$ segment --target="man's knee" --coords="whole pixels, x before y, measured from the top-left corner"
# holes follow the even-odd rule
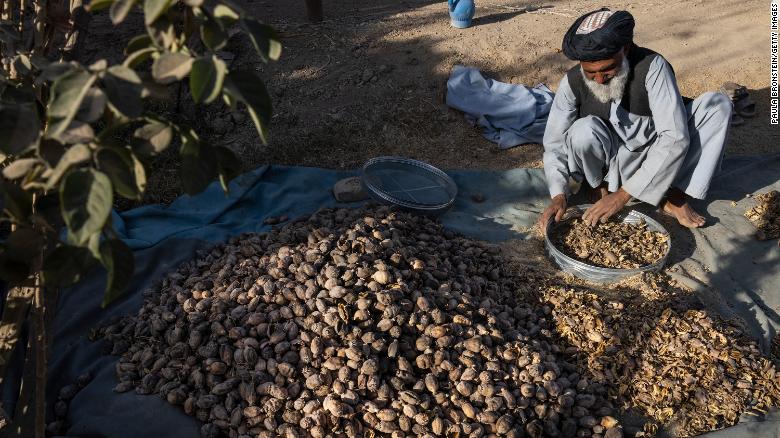
[[[568,130],[566,136],[568,146],[573,153],[580,155],[603,151],[603,135],[599,135],[607,128],[604,123],[600,118],[593,116],[586,116],[575,121]]]
[[[717,114],[721,116],[720,118],[726,120],[730,119],[733,109],[733,105],[729,97],[722,93],[718,92],[705,92],[695,100],[698,102],[697,111],[704,111],[708,114]]]

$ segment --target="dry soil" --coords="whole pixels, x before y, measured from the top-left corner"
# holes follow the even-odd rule
[[[421,159],[444,168],[506,169],[516,167],[541,167],[541,145],[526,145],[503,151],[485,139],[456,112],[444,104],[447,77],[455,64],[475,66],[500,81],[529,85],[545,82],[554,90],[566,69],[574,64],[558,52],[562,35],[577,16],[603,6],[628,10],[636,17],[635,42],[662,53],[674,66],[682,94],[690,96],[717,89],[727,80],[746,85],[757,104],[757,116],[731,131],[727,152],[733,154],[776,152],[779,128],[769,124],[769,4],[764,1],[645,1],[623,2],[596,0],[530,2],[501,0],[477,1],[477,12],[472,27],[461,30],[449,26],[446,2],[428,0],[325,0],[325,21],[314,25],[307,21],[303,1],[275,0],[241,1],[248,12],[273,25],[280,33],[284,47],[280,61],[267,66],[258,60],[247,40],[238,35],[232,39],[225,55],[233,68],[256,68],[266,80],[274,99],[275,108],[269,145],[261,145],[249,119],[243,114],[231,116],[219,104],[205,110],[195,110],[181,103],[170,109],[191,122],[206,136],[239,152],[247,168],[266,163],[353,169],[375,155],[401,155]],[[107,52],[119,52],[129,37],[142,31],[138,17],[117,29],[100,13],[90,24],[90,42],[84,57],[105,56]],[[158,161],[146,202],[167,201],[178,193],[175,175],[176,160]]]

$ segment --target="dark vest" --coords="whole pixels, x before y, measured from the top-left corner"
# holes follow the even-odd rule
[[[652,61],[660,55],[652,50],[634,45],[629,51],[628,60],[630,70],[625,89],[620,105],[629,113],[642,116],[652,116],[649,105],[647,90],[645,86],[645,79]],[[578,118],[593,115],[609,121],[611,102],[604,103],[600,102],[587,87],[580,71],[580,67],[578,63],[568,71],[567,76],[569,85],[578,101]],[[687,98],[682,99],[687,102]]]

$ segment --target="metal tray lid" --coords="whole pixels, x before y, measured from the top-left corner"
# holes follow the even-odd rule
[[[440,169],[421,161],[402,157],[383,156],[370,159],[364,165],[362,171],[362,181],[368,193],[373,197],[378,200],[421,212],[441,212],[449,208],[454,201],[457,194],[457,186],[452,178]]]

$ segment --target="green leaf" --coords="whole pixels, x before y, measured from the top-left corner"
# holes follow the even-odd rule
[[[113,4],[115,0],[93,0],[85,7],[88,12],[94,12],[105,9]]]
[[[7,281],[16,282],[24,281],[31,273],[31,262],[40,255],[44,240],[43,236],[30,227],[20,226],[10,234],[4,243],[4,250],[0,258],[0,277]]]
[[[59,194],[53,191],[46,194],[40,194],[36,196],[34,208],[35,210],[35,214],[41,221],[45,221],[46,223],[43,227],[45,228],[50,227],[58,229],[62,226],[62,219],[60,213],[59,198]]]
[[[146,26],[147,32],[157,46],[166,50],[171,50],[176,41],[177,35],[172,22],[167,17],[163,16],[154,22]]]
[[[26,223],[31,212],[32,201],[32,197],[29,193],[22,190],[19,186],[8,181],[2,181],[3,193],[3,205],[6,213],[19,223]]]
[[[11,105],[20,104],[31,104],[37,100],[37,95],[33,87],[27,84],[16,84],[2,81],[2,77],[0,77],[0,97],[0,101],[5,104]],[[0,71],[4,71],[1,68]]]
[[[41,162],[38,158],[25,158],[23,159],[17,159],[7,166],[2,169],[2,174],[6,179],[13,180],[23,177],[38,164]]]
[[[70,172],[66,175],[60,188],[61,212],[69,232],[69,236],[76,245],[83,246],[88,242],[90,236],[100,231],[103,227],[110,214],[113,199],[111,181],[104,173],[91,169],[78,169]]]
[[[74,120],[63,133],[58,136],[58,139],[67,144],[87,143],[95,138],[95,133],[91,126],[87,123],[76,120]]]
[[[227,69],[225,62],[213,55],[210,57],[204,57],[198,59],[193,62],[190,76],[190,91],[195,102],[208,104],[215,100],[221,92]]]
[[[153,156],[158,154],[165,150],[171,143],[173,136],[173,129],[170,124],[158,121],[152,121],[134,131],[134,136],[138,141],[134,142],[134,149],[140,154],[147,156]]]
[[[222,22],[225,27],[232,25],[239,20],[239,13],[227,5],[222,3],[219,3],[214,7],[213,12],[213,16],[221,22]]]
[[[235,111],[237,107],[237,102],[235,98],[229,94],[229,91],[223,88],[223,93],[222,97],[225,104],[225,105],[229,107],[230,111]]]
[[[104,112],[107,101],[105,93],[99,87],[93,87],[87,92],[75,117],[78,120],[89,123],[94,122],[100,118]]]
[[[108,64],[107,60],[103,59],[99,59],[93,63],[88,67],[89,71],[93,72],[94,73],[98,73],[102,72],[107,69],[108,65]]]
[[[271,99],[263,83],[261,78],[251,71],[234,71],[229,73],[225,81],[224,90],[230,97],[245,104],[256,127],[262,142],[267,144],[267,127],[270,122],[272,114],[272,108]]]
[[[223,146],[216,146],[215,149],[218,165],[219,180],[224,192],[227,194],[229,190],[229,182],[238,175],[239,175],[242,167],[241,162],[232,150]]]
[[[6,257],[13,260],[22,261],[30,261],[39,256],[44,241],[43,236],[30,227],[20,226],[8,236],[5,242]]]
[[[47,82],[51,82],[61,77],[70,72],[78,70],[77,66],[71,63],[61,62],[52,62],[41,68],[41,73],[36,77],[35,84],[39,86]]]
[[[153,46],[153,41],[149,35],[138,35],[130,40],[127,45],[124,51],[125,56],[140,50],[149,48]]]
[[[126,288],[130,281],[134,272],[134,258],[132,250],[123,242],[119,239],[106,239],[100,244],[101,262],[107,271],[107,282],[102,307],[106,306],[118,298]]]
[[[217,170],[216,155],[213,149],[199,140],[183,134],[182,139],[182,146],[180,152],[182,163],[180,169],[180,175],[182,186],[185,192],[191,195],[199,193],[207,187],[217,174]]]
[[[96,159],[99,169],[105,172],[109,177],[115,190],[122,196],[131,199],[139,199],[146,186],[146,175],[145,170],[141,162],[126,149],[112,148],[100,148],[96,155]]]
[[[50,60],[41,54],[37,53],[33,53],[30,57],[30,62],[35,68],[39,70],[43,70],[51,64]]]
[[[190,56],[180,52],[173,52],[164,54],[155,60],[152,66],[152,77],[158,82],[164,84],[169,84],[182,79],[189,74],[193,60]]]
[[[206,46],[213,51],[219,50],[225,46],[228,40],[228,35],[223,25],[215,19],[207,18],[200,27],[201,39]]]
[[[149,35],[140,35],[130,40],[130,41],[125,48],[125,54],[127,57],[122,64],[126,67],[134,68],[151,57],[157,50],[152,39]]]
[[[172,2],[171,0],[144,0],[143,6],[145,18],[145,24],[149,25],[156,21],[161,15],[165,13],[170,6]]]
[[[55,138],[66,129],[74,118],[81,106],[82,102],[95,80],[95,75],[81,70],[76,70],[65,74],[57,79],[52,86],[51,93],[51,97],[49,103],[47,137]]]
[[[169,99],[171,94],[170,89],[167,85],[160,84],[156,82],[150,78],[144,80],[143,85],[142,97],[147,98],[154,99],[160,101],[165,101]]]
[[[136,0],[116,0],[116,2],[112,4],[109,15],[111,20],[114,25],[118,24],[125,20],[128,14],[132,9],[136,2]]]
[[[148,47],[150,48],[141,49],[130,54],[125,60],[122,65],[131,68],[133,68],[137,66],[150,58],[153,54],[157,52],[157,49],[153,47]]]
[[[102,232],[98,232],[89,237],[86,248],[90,253],[95,260],[101,260],[102,258],[100,249],[100,245],[102,240]]]
[[[271,27],[251,18],[244,18],[241,22],[242,28],[246,31],[259,55],[264,61],[273,60],[278,60],[282,50],[282,46],[276,33]]]
[[[143,113],[142,94],[143,88],[141,80],[137,73],[133,70],[125,66],[116,65],[109,68],[106,72],[102,79],[105,92],[112,107],[125,116],[131,118],[139,117]]]
[[[34,104],[30,103],[26,104],[0,103],[0,150],[6,154],[16,155],[21,154],[35,146],[39,138],[41,122]]]
[[[38,156],[46,162],[49,167],[55,167],[65,152],[65,148],[63,144],[53,139],[45,139],[40,142],[38,149]]]
[[[92,153],[88,146],[82,144],[77,144],[67,149],[58,162],[52,173],[49,177],[47,183],[47,187],[50,189],[56,186],[61,178],[71,167],[91,159]]]
[[[23,54],[19,54],[13,58],[13,66],[16,71],[17,75],[23,77],[29,75],[33,68],[29,57]]]
[[[44,286],[55,287],[68,287],[78,282],[96,262],[88,249],[80,247],[68,245],[60,245],[52,251],[44,258],[42,272]]]
[[[4,250],[0,257],[0,277],[7,281],[14,282],[20,282],[27,278],[31,273],[31,262],[40,255],[44,241],[43,236],[30,227],[20,226],[8,236],[3,245]]]

